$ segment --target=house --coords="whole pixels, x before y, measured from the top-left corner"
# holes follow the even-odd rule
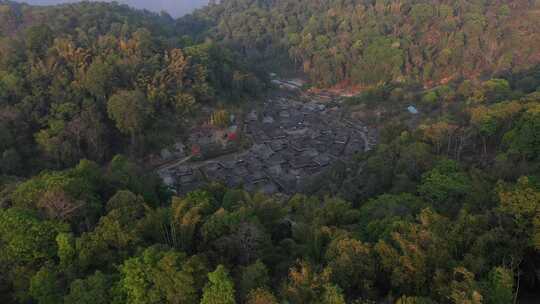
[[[228,188],[237,188],[243,185],[244,181],[242,177],[234,175],[230,175],[226,177],[226,181],[225,182]]]
[[[242,165],[237,165],[232,171],[235,175],[240,176],[240,177],[247,176],[249,173],[248,169],[246,167]]]
[[[312,158],[303,156],[298,156],[296,157],[290,161],[290,164],[293,169],[300,169],[312,166],[314,165]]]
[[[226,160],[228,161],[224,161],[220,162],[220,164],[224,169],[229,170],[233,170],[236,166],[236,161],[232,160]]]
[[[329,146],[329,153],[334,156],[336,157],[340,157],[343,153],[346,145],[342,143],[335,143],[335,142]]]
[[[296,192],[297,182],[297,177],[289,173],[284,173],[274,179],[275,183],[286,193],[291,194]]]
[[[175,169],[175,174],[180,177],[183,176],[193,175],[193,171],[191,167],[187,166],[181,166]]]
[[[253,146],[251,150],[261,159],[264,160],[266,160],[274,153],[270,147],[267,146],[269,145],[263,144],[257,144]]]
[[[300,154],[301,157],[310,158],[314,158],[318,156],[319,154],[319,152],[314,148],[309,148],[305,150]]]
[[[320,167],[323,167],[329,165],[331,159],[329,155],[327,154],[321,154],[319,155],[312,160]]]
[[[251,111],[247,116],[247,121],[250,122],[256,121],[258,120],[258,116],[256,111]]]
[[[266,133],[270,139],[275,140],[285,139],[287,138],[287,134],[282,130],[278,128],[273,128],[266,130]]]
[[[353,139],[355,140],[350,140],[345,149],[345,152],[344,150],[345,155],[349,156],[353,155],[357,153],[364,152],[364,145],[363,141],[357,138]]]
[[[267,179],[263,172],[259,171],[258,171],[244,177],[245,184],[254,184],[263,181]]]
[[[196,181],[196,179],[194,175],[184,175],[186,176],[181,176],[180,179],[180,183],[182,184],[186,184],[191,183]]]
[[[273,124],[275,120],[274,119],[272,116],[268,115],[266,116],[264,116],[263,119],[263,124]]]
[[[288,144],[287,140],[285,139],[276,139],[278,140],[273,140],[269,143],[270,147],[273,151],[278,152],[283,150],[287,148]]]
[[[267,170],[267,172],[270,176],[277,177],[278,177],[283,174],[283,169],[281,165],[279,163],[278,165],[274,165],[270,166]]]
[[[276,153],[271,156],[265,162],[268,166],[272,166],[279,165],[286,163],[286,161],[283,157],[283,156],[277,153]]]

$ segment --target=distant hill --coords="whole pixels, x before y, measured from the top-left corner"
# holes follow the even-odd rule
[[[453,1],[445,0],[429,1],[407,0],[371,1],[357,0],[339,1],[305,0],[223,0],[220,4],[212,5],[196,12],[190,19],[196,19],[206,26],[204,33],[210,33],[217,39],[235,48],[259,62],[266,62],[274,65],[288,63],[309,75],[312,81],[322,86],[342,84],[372,85],[385,82],[419,82],[429,87],[461,78],[476,79],[487,78],[500,73],[521,71],[540,61],[540,1]]]
[[[166,0],[158,1],[136,0],[117,0],[116,2],[123,4],[126,4],[134,8],[141,9],[146,9],[154,12],[158,12],[164,11],[170,14],[171,16],[176,17],[182,16],[191,12],[195,9],[203,6],[208,3],[208,0],[190,0],[186,1]],[[19,0],[16,2],[23,2],[32,5],[52,5],[79,2],[82,0]],[[107,0],[103,0],[101,1],[112,2]]]

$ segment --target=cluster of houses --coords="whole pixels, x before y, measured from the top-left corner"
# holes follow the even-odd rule
[[[242,188],[251,192],[258,191],[269,194],[277,192],[290,193],[301,192],[310,179],[318,175],[338,160],[349,158],[355,154],[370,150],[376,141],[375,134],[362,124],[347,117],[338,104],[296,101],[281,97],[266,101],[259,109],[249,111],[239,123],[238,132],[249,138],[252,144],[248,150],[202,161],[183,164],[158,171],[165,182],[179,193],[185,193],[198,188],[208,182],[220,182],[231,188]],[[200,145],[196,141],[193,145]]]

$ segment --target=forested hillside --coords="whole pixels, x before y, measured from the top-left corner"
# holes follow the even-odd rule
[[[519,296],[519,303],[535,303],[539,284],[540,216],[539,156],[540,138],[539,90],[526,95],[511,90],[501,99],[487,99],[484,104],[464,109],[472,114],[457,111],[452,115],[463,119],[450,123],[442,118],[426,119],[417,129],[391,120],[381,134],[381,144],[373,151],[337,165],[313,185],[312,195],[266,196],[212,184],[181,197],[173,197],[157,178],[124,157],[118,155],[105,168],[83,159],[75,168],[61,171],[47,171],[22,182],[3,180],[0,216],[0,294],[2,303],[71,303],[75,304],[138,303],[237,303],[260,304],[282,303],[357,304],[386,303],[510,304]],[[458,96],[456,103],[465,102]]]
[[[537,304],[540,297],[540,77],[538,1],[469,1],[225,0],[177,20],[115,4],[85,3],[48,7],[34,7],[0,0],[0,303],[41,304],[347,304]],[[241,100],[248,99],[251,106],[270,102],[277,94],[283,103],[288,101],[317,108],[299,116],[310,115],[320,107],[343,110],[377,131],[377,145],[327,165],[325,172],[309,178],[304,193],[265,195],[210,182],[184,195],[174,194],[145,161],[148,153],[174,141],[205,108],[217,109],[209,120],[225,125],[230,117],[222,104],[252,112]],[[308,74],[315,86],[355,85],[362,90],[354,97],[312,103],[310,94],[266,90],[265,75],[291,63]],[[288,107],[277,106],[285,121]],[[260,65],[269,69],[263,74],[255,73]],[[293,127],[302,130],[303,119]]]
[[[126,153],[137,156],[172,142],[186,124],[186,118],[193,117],[199,105],[239,100],[243,96],[257,92],[260,86],[256,78],[240,65],[227,50],[208,42],[195,45],[177,34],[172,19],[114,4],[96,3],[85,3],[52,7],[36,7],[0,1],[0,173],[20,175],[24,172],[35,172],[44,168],[60,168],[73,165],[83,158],[101,162],[110,159],[114,153]]]
[[[321,86],[343,84],[367,86],[389,81],[406,82],[419,82],[429,87],[458,79],[483,78],[503,73],[519,71],[540,62],[540,2],[527,0],[511,1],[444,1],[392,0],[388,1],[348,0],[338,1],[316,0],[228,0],[196,12],[195,16],[188,17],[193,28],[187,27],[187,32],[199,31],[213,36],[258,61],[263,60],[276,69],[288,62],[307,74],[313,82]]]

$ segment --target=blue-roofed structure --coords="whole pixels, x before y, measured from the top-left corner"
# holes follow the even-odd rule
[[[414,106],[410,105],[407,109],[409,112],[409,113],[413,114],[417,115],[415,114],[419,114],[419,113],[418,109]]]

